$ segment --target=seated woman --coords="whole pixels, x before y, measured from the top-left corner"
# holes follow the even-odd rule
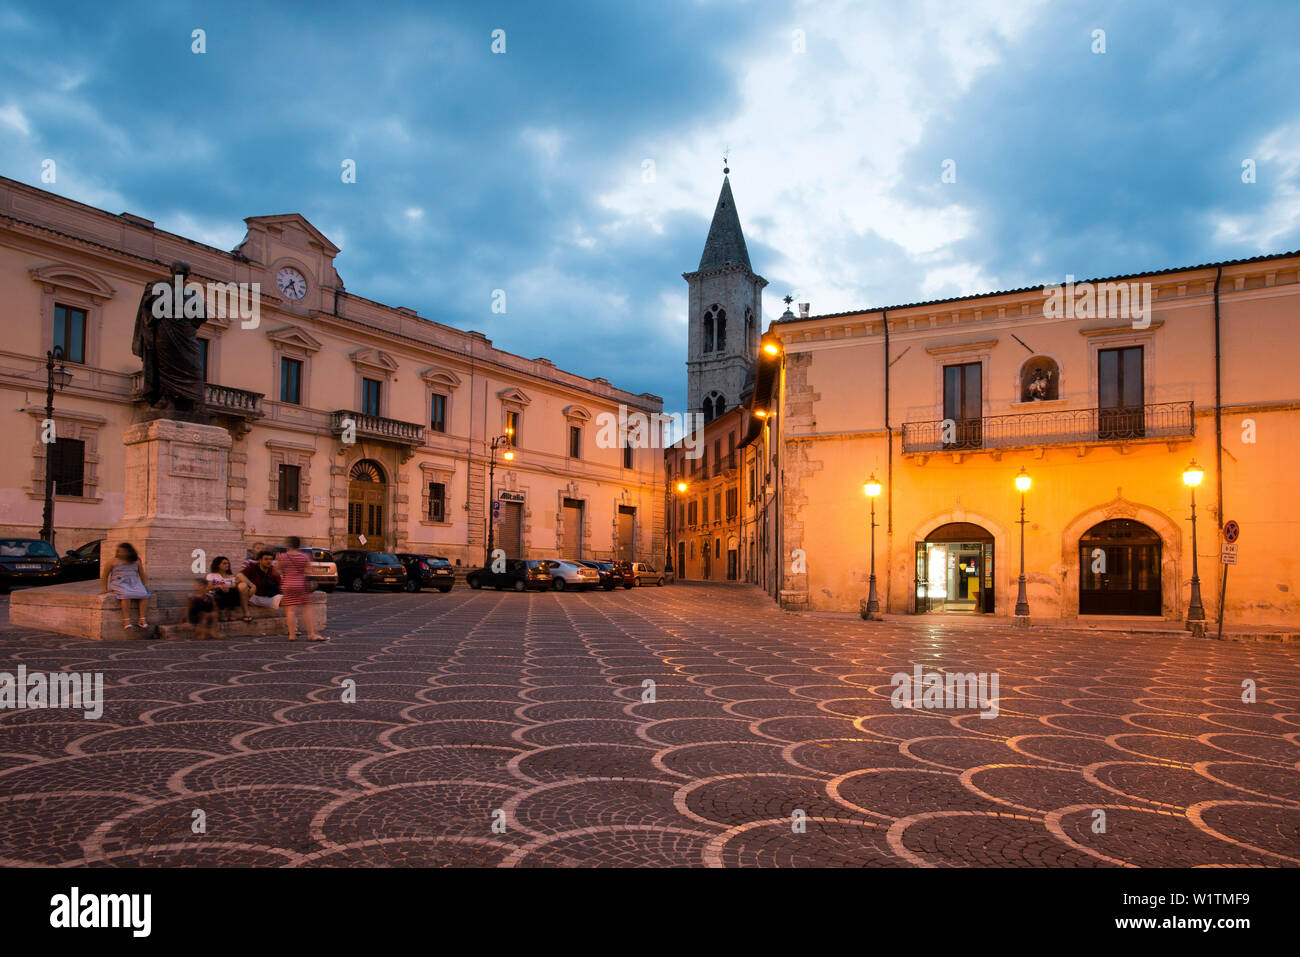
[[[240,587],[236,576],[233,572],[230,560],[225,556],[218,556],[212,560],[209,573],[206,577],[208,592],[214,600],[219,619],[223,621],[231,620],[233,611],[237,608],[241,609],[245,620],[251,620],[248,611],[247,602],[248,592]]]

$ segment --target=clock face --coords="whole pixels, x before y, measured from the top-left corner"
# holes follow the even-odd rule
[[[300,300],[305,296],[307,289],[306,280],[299,271],[291,267],[284,267],[278,271],[276,279],[278,288],[287,298],[295,301]]]

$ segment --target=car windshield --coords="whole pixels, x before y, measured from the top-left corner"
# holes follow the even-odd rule
[[[38,540],[12,539],[2,539],[0,543],[0,558],[39,557],[58,557],[55,549],[48,543]]]
[[[427,559],[427,563],[436,567],[450,567],[450,561],[444,558],[432,558]]]
[[[318,562],[333,562],[333,557],[330,552],[323,550],[312,550],[310,553],[312,560]]]
[[[378,564],[391,565],[400,563],[395,555],[388,553],[372,553],[369,557],[374,564]]]

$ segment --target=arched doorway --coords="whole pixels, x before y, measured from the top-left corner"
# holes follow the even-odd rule
[[[1079,615],[1161,615],[1161,538],[1149,526],[1132,519],[1112,519],[1093,526],[1079,538]]]
[[[349,474],[347,522],[347,548],[381,551],[385,548],[386,535],[385,530],[387,491],[384,469],[377,462],[363,458],[353,465]]]
[[[964,522],[955,522],[939,526],[916,544],[916,612],[992,613],[994,609],[994,536],[980,525]]]

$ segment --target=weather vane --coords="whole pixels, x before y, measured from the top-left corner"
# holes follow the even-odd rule
[[[724,175],[728,175],[730,171],[729,166],[728,158],[729,154],[729,148],[724,150],[724,171],[723,169]]]

